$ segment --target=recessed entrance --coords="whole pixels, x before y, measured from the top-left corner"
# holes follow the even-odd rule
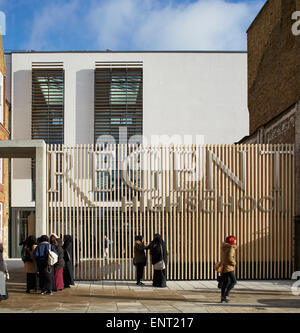
[[[47,214],[46,201],[46,143],[42,140],[0,140],[0,158],[19,159],[35,159],[35,172],[36,176],[35,187],[35,202],[33,202],[31,196],[28,200],[32,202],[32,207],[18,207],[18,203],[14,206],[14,202],[10,202],[11,208],[11,217],[10,219],[8,244],[4,244],[10,249],[10,257],[15,258],[20,258],[21,247],[19,246],[20,242],[26,238],[30,234],[34,234],[39,237],[43,234],[46,234],[46,218]],[[24,190],[21,183],[14,184],[13,190],[18,192],[21,198],[24,194]],[[12,183],[13,179],[10,180]]]
[[[10,242],[10,246],[9,253],[10,257],[15,258],[20,258],[21,254],[21,248],[20,243],[24,240],[30,235],[35,234],[35,208],[11,208],[11,224],[9,229],[10,237],[9,236]]]

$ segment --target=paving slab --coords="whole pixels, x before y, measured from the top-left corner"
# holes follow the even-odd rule
[[[236,313],[300,313],[300,296],[294,296],[291,291],[293,280],[265,280],[261,281],[249,280],[239,281],[230,294],[230,304],[220,303],[220,291],[217,287],[217,281],[209,280],[187,281],[167,281],[167,288],[156,288],[152,286],[152,281],[144,281],[145,286],[137,286],[135,281],[104,280],[100,281],[75,281],[75,285],[65,290],[48,295],[41,295],[40,292],[25,293],[26,285],[26,275],[20,270],[15,273],[9,266],[11,279],[7,284],[9,295],[8,300],[0,302],[0,313],[87,313],[122,313],[126,312],[135,313]]]

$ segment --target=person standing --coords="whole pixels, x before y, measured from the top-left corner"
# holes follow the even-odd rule
[[[234,273],[236,265],[236,236],[228,236],[225,241],[222,245],[221,250],[221,264],[223,265],[222,276],[221,299],[221,303],[224,302],[228,303],[229,301],[228,297],[230,292],[233,288],[237,281]]]
[[[5,261],[3,258],[3,245],[4,244],[0,243],[0,301],[9,299],[8,298],[8,294],[6,284],[6,280],[10,279],[9,278],[9,275],[6,262]]]
[[[141,282],[142,278],[143,280],[144,268],[146,264],[146,260],[145,249],[144,240],[143,236],[136,236],[135,238],[134,255],[133,262],[136,268],[136,273],[137,285],[143,285],[145,284]]]
[[[43,295],[46,294],[52,295],[54,278],[54,267],[49,265],[48,262],[49,249],[51,249],[56,255],[57,253],[55,246],[49,243],[49,239],[47,235],[42,235],[40,238],[40,242],[38,246],[34,250],[33,254],[37,263],[38,270],[39,274],[41,294]]]
[[[78,266],[80,262],[81,252],[81,244],[80,240],[75,237],[74,241],[75,243],[74,259],[75,263],[74,261],[74,266],[76,267]],[[96,242],[95,243],[96,245]]]
[[[56,234],[52,234],[50,237],[50,244],[54,245],[58,254],[58,259],[57,263],[54,264],[54,291],[59,291],[64,289],[63,272],[64,264],[65,266],[64,257],[64,251],[62,247],[62,241]]]
[[[162,239],[161,235],[156,233],[153,240],[150,244],[146,249],[149,249],[152,260],[153,270],[154,268],[153,282],[153,286],[156,287],[162,287],[160,288],[166,287],[166,268],[167,264],[168,256],[165,243]]]
[[[65,265],[63,270],[63,274],[64,288],[70,288],[70,285],[74,285],[73,274],[73,262],[72,257],[73,259],[72,244],[72,236],[70,235],[65,235],[63,241],[65,242],[63,243],[64,259]]]
[[[106,234],[104,237],[104,258],[107,259],[109,255],[109,247],[110,241],[107,236]]]
[[[24,245],[24,249],[23,250],[24,252],[22,256],[22,260],[24,261],[24,271],[26,274],[26,293],[30,293],[30,290],[34,290],[37,291],[37,271],[36,262],[33,254],[35,249],[37,246],[36,238],[33,234],[27,238],[27,239]]]

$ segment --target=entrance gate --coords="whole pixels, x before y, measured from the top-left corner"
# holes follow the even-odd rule
[[[59,235],[71,234],[73,238],[74,277],[79,280],[135,280],[135,270],[132,263],[135,235],[143,235],[147,245],[158,232],[166,242],[169,255],[167,270],[167,280],[194,279],[216,279],[214,265],[220,258],[220,247],[226,236],[234,234],[237,238],[237,279],[289,279],[293,270],[294,165],[294,145],[184,145],[177,146],[97,145],[47,145],[48,234],[53,232]],[[153,272],[149,254],[144,278],[151,280]],[[108,258],[104,256],[104,235],[109,239]]]

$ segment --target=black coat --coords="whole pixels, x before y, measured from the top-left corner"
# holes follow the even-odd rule
[[[68,240],[64,242],[63,248],[64,252],[64,258],[65,264],[63,272],[63,276],[65,288],[66,287],[70,285],[74,285],[73,272],[73,264],[72,260],[73,256],[72,247],[72,241],[73,240],[69,239]]]
[[[143,243],[139,241],[136,241],[134,248],[134,264],[142,264],[146,265],[146,262],[145,247]]]
[[[160,243],[156,243],[152,241],[148,247],[146,248],[149,249],[150,249],[150,254],[152,259],[152,263],[153,265],[162,260],[163,259],[165,263],[165,265],[167,265],[168,257],[166,246],[165,242],[162,239]]]
[[[64,255],[64,259],[65,263],[71,261],[72,263],[73,252],[72,243],[70,242],[68,242],[64,244],[62,248],[63,248]]]

